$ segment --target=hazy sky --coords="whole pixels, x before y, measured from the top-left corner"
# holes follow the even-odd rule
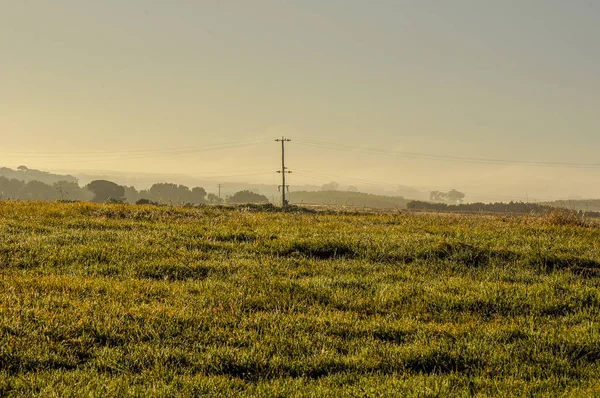
[[[128,0],[0,0],[0,165],[15,167],[21,164],[53,171],[106,170],[164,172],[278,183],[279,148],[272,138],[285,134],[294,140],[287,149],[292,184],[323,183],[335,178],[343,185],[375,182],[391,189],[397,184],[438,189],[454,188],[472,193],[550,198],[571,196],[600,197],[600,168],[574,168],[472,163],[400,157],[397,152],[514,161],[600,163],[600,0],[398,0],[394,1],[320,0],[205,0],[156,1]],[[343,144],[385,150],[386,155],[340,150]],[[332,143],[332,148],[308,146],[302,140]]]

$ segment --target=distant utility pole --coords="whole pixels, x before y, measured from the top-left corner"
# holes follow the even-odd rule
[[[223,184],[218,184],[218,193],[219,203],[221,199],[221,186],[222,188]]]
[[[278,188],[282,193],[282,207],[286,207],[288,203],[286,199],[286,190],[290,191],[289,190],[289,185],[286,185],[286,175],[292,172],[288,171],[285,165],[285,143],[292,141],[283,137],[280,139],[276,139],[275,142],[281,142],[282,167],[281,170],[276,171],[282,175],[282,184]]]

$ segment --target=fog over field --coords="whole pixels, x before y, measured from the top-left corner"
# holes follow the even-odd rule
[[[600,80],[600,0],[461,1],[288,1],[262,0],[242,2],[208,0],[195,2],[99,1],[38,1],[0,3],[0,132],[0,166],[15,168],[21,165],[60,173],[120,176],[146,184],[188,176],[205,185],[240,183],[279,185],[280,147],[272,140],[283,135],[293,140],[287,145],[287,167],[293,171],[288,180],[292,190],[337,181],[342,188],[352,186],[366,192],[401,194],[457,189],[468,194],[466,200],[495,201],[600,198],[599,126]]]

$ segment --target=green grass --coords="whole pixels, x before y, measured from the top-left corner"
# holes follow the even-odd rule
[[[600,394],[600,228],[595,225],[560,225],[549,218],[438,215],[432,214],[351,215],[262,212],[247,208],[180,208],[151,206],[0,202],[0,396],[355,396],[596,396]]]

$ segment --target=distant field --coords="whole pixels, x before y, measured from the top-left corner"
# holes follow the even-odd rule
[[[589,211],[600,212],[600,199],[582,199],[578,200],[561,200],[550,202],[544,203],[554,207],[563,208],[581,211]]]
[[[600,396],[600,226],[582,225],[556,217],[524,217],[418,214],[304,214],[248,211],[210,207],[198,209],[151,206],[0,202],[0,396],[358,396]]]
[[[339,191],[295,191],[289,194],[289,203],[296,204],[326,206],[339,206],[355,208],[388,209],[406,209],[408,200],[400,196],[391,196],[377,195],[359,192]]]

